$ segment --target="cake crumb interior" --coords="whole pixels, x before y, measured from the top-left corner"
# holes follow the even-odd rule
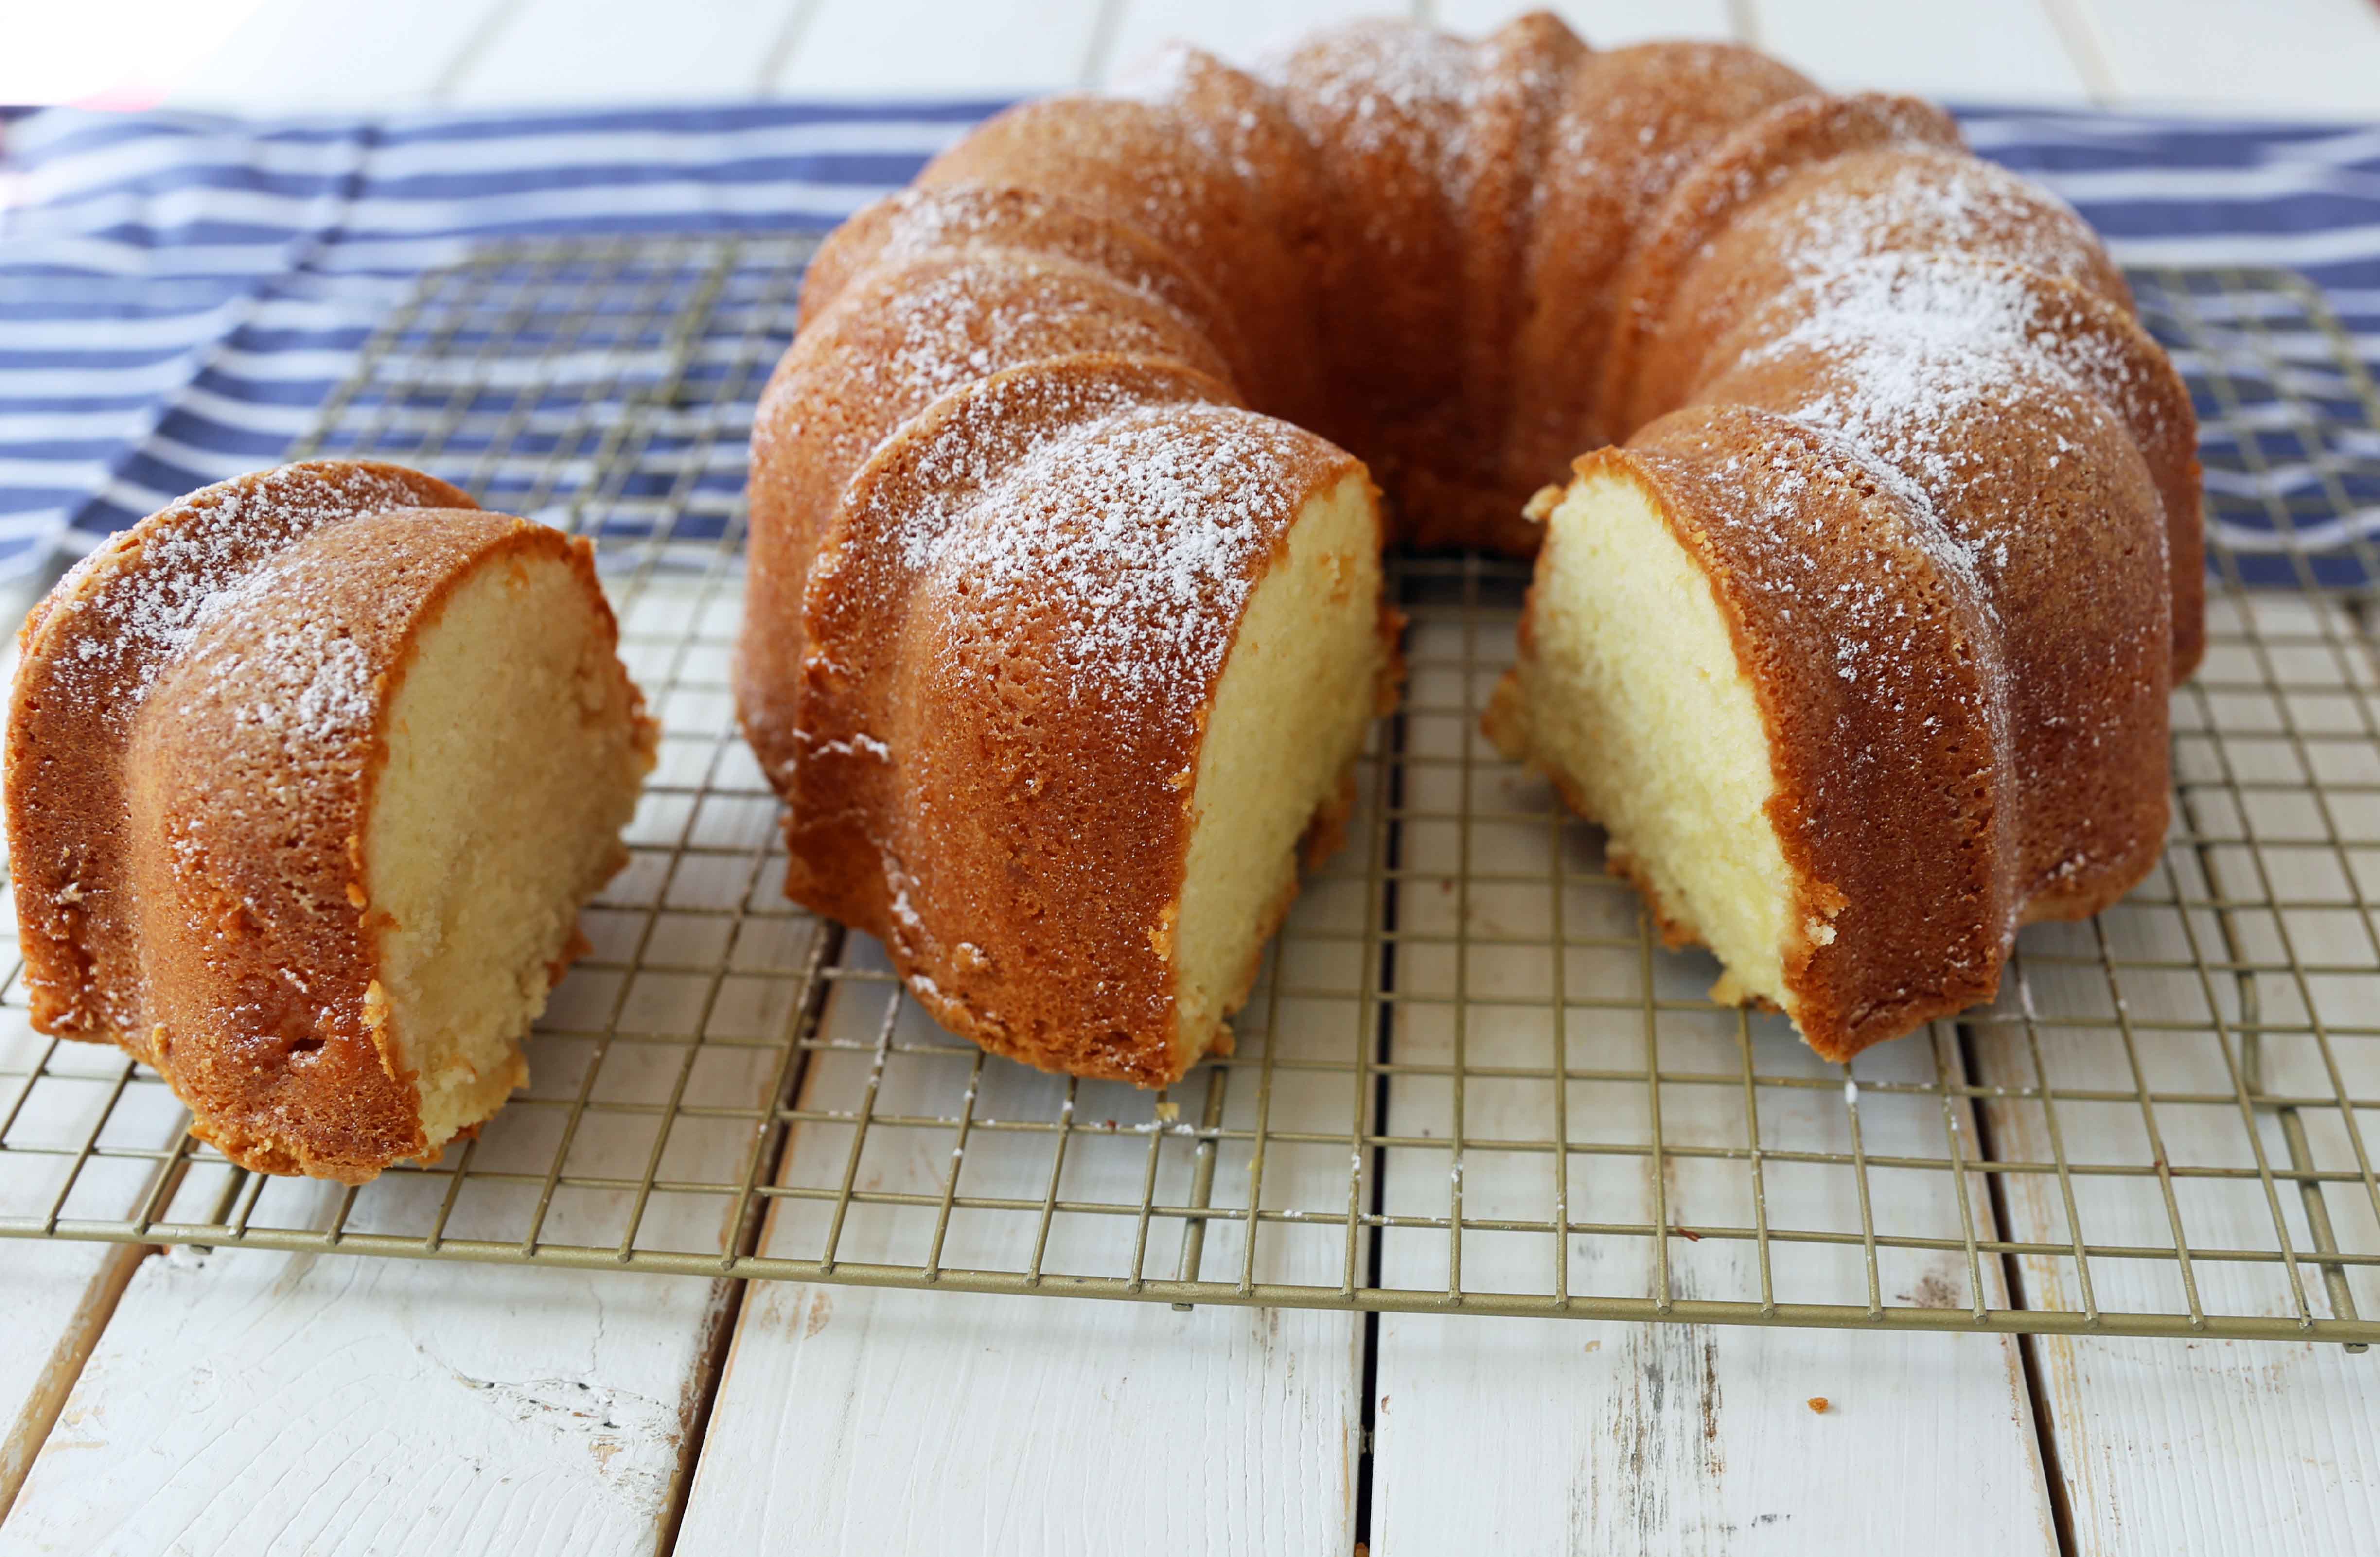
[[[1366,478],[1358,473],[1306,501],[1292,525],[1286,547],[1251,593],[1213,696],[1192,791],[1196,815],[1173,935],[1177,1059],[1189,1064],[1210,1048],[1226,1018],[1246,996],[1266,941],[1278,925],[1295,887],[1300,840],[1318,811],[1336,801],[1373,719],[1388,650],[1379,632],[1380,538],[1377,509]]]
[[[380,935],[380,981],[397,1052],[418,1080],[423,1129],[433,1151],[491,1115],[528,1075],[521,1045],[574,942],[578,907],[625,862],[619,834],[633,814],[650,755],[639,741],[609,637],[575,569],[550,555],[493,559],[455,588],[422,635],[388,710],[387,749],[363,843],[366,897]]]
[[[1670,529],[1656,494],[1624,472],[1605,469],[1579,477],[1550,513],[1536,586],[1533,650],[1522,662],[1532,754],[1561,780],[1588,816],[1607,828],[1614,859],[1647,887],[1667,921],[1706,943],[1728,970],[1720,988],[1734,999],[1755,996],[1787,1010],[1783,959],[1792,929],[1793,881],[1767,808],[1777,789],[1766,724],[1712,582]]]

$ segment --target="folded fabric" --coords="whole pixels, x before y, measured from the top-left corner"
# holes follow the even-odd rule
[[[821,229],[905,180],[996,103],[951,102],[860,106],[759,103],[606,113],[417,115],[259,123],[186,115],[45,110],[6,125],[0,206],[0,577],[42,567],[62,549],[79,552],[186,489],[277,460],[419,276],[491,240],[543,235],[757,234]],[[2315,280],[2367,359],[2380,357],[2380,129],[2182,120],[2113,114],[1973,109],[1961,114],[1976,150],[2041,180],[2078,206],[2128,266],[2284,266]],[[2284,471],[2232,469],[2210,443],[2210,480],[2344,486],[2353,512],[2325,518],[2341,535],[2380,529],[2380,445],[2350,428]],[[2245,551],[2283,543],[2252,504],[2217,505],[2216,523]],[[2281,342],[2320,381],[2296,387],[2353,411],[2357,387],[2321,378],[2327,341]]]

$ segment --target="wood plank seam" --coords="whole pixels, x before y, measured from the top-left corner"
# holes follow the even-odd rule
[[[490,6],[431,81],[424,97],[430,103],[442,103],[452,98],[459,82],[525,9],[525,0],[497,0],[496,4]]]
[[[2072,1511],[2041,1362],[2034,1335],[2021,1333],[2014,1338],[2046,1490],[2057,1543],[2061,1557],[2073,1557],[2077,1551]],[[2014,1237],[2003,1174],[1985,1174],[1988,1213],[1997,1235],[2004,1240]],[[2022,1261],[2012,1250],[2004,1250],[1998,1257],[2003,1285],[2009,1306],[2021,1310],[2030,1307]],[[1970,1106],[1967,1114],[1974,1130],[1979,1154],[1985,1162],[1999,1162],[2002,1156],[1988,1108]],[[1960,1066],[1972,1085],[1983,1073],[1973,1026],[1961,1021],[1957,1028]]]
[[[2058,1552],[2020,1357],[2007,1339],[1949,1341],[1682,1323],[1548,1325],[1538,1321],[1392,1313],[1381,1318],[1370,1394],[1375,1481],[1366,1536],[1375,1550],[1728,1551],[1758,1525],[1796,1521],[1768,1538],[1812,1551],[1864,1529],[1923,1533],[1944,1551]],[[1591,1004],[1563,1024],[1564,1064],[1630,1079],[1556,1094],[1598,1144],[1639,1146],[1628,1167],[1597,1165],[1570,1194],[1635,1200],[1651,1240],[1569,1233],[1572,1207],[1556,1207],[1572,1292],[1665,1291],[1673,1303],[1747,1291],[1758,1281],[1763,1298],[1998,1308],[2000,1285],[1979,1249],[1994,1245],[1957,1058],[1905,1046],[1863,1064],[1880,1090],[1862,1107],[1830,1067],[1831,1086],[1760,1086],[1760,1072],[1806,1067],[1772,1019],[1759,1019],[1766,1063],[1748,1053],[1755,1018],[1666,1014],[1647,1034],[1641,1011]],[[1407,653],[1438,685],[1445,730],[1416,718],[1397,812],[1461,813],[1464,777],[1499,816],[1542,815],[1562,842],[1549,867],[1542,831],[1492,827],[1467,840],[1407,827],[1402,927],[1433,929],[1450,949],[1441,967],[1401,935],[1400,991],[1481,1000],[1463,1023],[1429,1000],[1402,1006],[1396,1063],[1432,1079],[1399,1084],[1389,1138],[1479,1148],[1462,1174],[1462,1285],[1467,1293],[1548,1285],[1539,1247],[1473,1225],[1544,1213],[1546,1174],[1497,1157],[1492,1143],[1545,1136],[1549,1098],[1536,1085],[1480,1084],[1542,1049],[1549,1024],[1499,1015],[1495,999],[1624,965],[1645,999],[1670,1013],[1707,984],[1686,961],[1652,951],[1639,905],[1605,880],[1592,829],[1562,816],[1544,788],[1471,752],[1463,678],[1489,669],[1487,620],[1448,610],[1415,617],[1439,651]],[[1775,1286],[1767,1281],[1767,1243],[1709,1241],[1691,1226],[1732,1222],[1858,1226],[1864,1237],[1848,1247],[1783,1244]],[[1559,899],[1563,927],[1544,967],[1490,960],[1465,972],[1461,951],[1523,934],[1542,935],[1540,893],[1575,882],[1579,896]],[[1408,1148],[1392,1153],[1389,1210],[1451,1218],[1445,1156],[1434,1172]],[[1383,1287],[1426,1286],[1453,1276],[1441,1233],[1408,1236],[1385,1256]],[[1841,1171],[1787,1165],[1755,1196],[1759,1169],[1707,1152],[1738,1143],[1756,1153],[1816,1138],[1842,1158]],[[1895,1284],[1878,1293],[1867,1249],[1920,1218],[1964,1235],[1926,1256],[1883,1255]],[[1662,1080],[1684,1053],[1697,1081],[1721,1068],[1755,1078],[1739,1094]],[[1876,1465],[1872,1450],[1908,1468],[1847,1500],[1847,1465]],[[1484,902],[1462,882],[1464,863],[1488,879],[1526,878],[1528,892]],[[1921,1144],[1958,1176],[1918,1178],[1900,1168]],[[1572,933],[1610,945],[1609,960],[1560,960]],[[1452,1086],[1467,1059],[1480,1068],[1458,1103]],[[1814,1394],[1838,1403],[1828,1414],[1803,1408]]]
[[[42,1381],[0,1443],[0,1522],[5,1520],[42,1445],[48,1437],[140,1261],[162,1250],[152,1245],[119,1245],[109,1250],[88,1286],[76,1320],[61,1333],[42,1370]]]
[[[2259,1550],[2288,1530],[2292,1551],[2363,1551],[2375,1470],[2369,1455],[2370,1366],[2325,1345],[2144,1346],[2084,1335],[2038,1337],[2032,1343],[2068,1501],[2071,1550],[2097,1554],[2158,1550]],[[2193,784],[2189,762],[2179,762],[2186,827],[2163,859],[2161,892],[2101,922],[2095,953],[2014,974],[1998,1020],[1978,1022],[1979,1080],[1996,1084],[1984,1105],[2016,1160],[2064,1160],[2058,1115],[2033,1030],[2110,1011],[2120,1022],[2144,1016],[2191,1042],[2165,1041],[2166,1082],[2229,1098],[2235,1090],[2290,1096],[2320,1091],[2302,1077],[2243,1085],[2232,1035],[2265,1025],[2247,996],[2259,972],[2279,979],[2296,961],[2227,937],[2234,900],[2218,883],[2224,851],[2254,825],[2197,811],[2205,797],[2234,792],[2238,776],[2219,752]],[[2015,1238],[2039,1245],[2072,1239],[2073,1254],[2020,1256],[2035,1308],[2092,1310],[2087,1239],[2073,1202],[2045,1180],[2015,1178],[2007,1191]],[[2205,1246],[2263,1237],[2286,1259],[2289,1240],[2262,1194],[2201,1201],[2192,1206],[2196,1238]],[[2100,1236],[2168,1225],[2162,1186],[2128,1193],[2106,1179],[2078,1177],[2083,1210],[2099,1221]],[[2299,1307],[2279,1278],[2217,1262],[2202,1269],[2224,1309]],[[2113,1259],[2101,1273],[2110,1310],[2173,1304],[2175,1274]],[[2093,1078],[2089,1051],[2062,1044],[2067,1087],[2087,1079],[2117,1094],[2143,1093],[2143,1137],[2149,1080],[2129,1064]],[[2127,988],[2121,973],[2163,962],[2197,979]],[[2263,642],[2275,624],[2251,619],[2224,642],[2234,654]],[[2329,622],[2296,622],[2286,643],[2330,643]],[[2364,682],[2338,665],[2322,684],[2354,692]],[[2264,1147],[2242,1136],[2232,1146],[2236,1166]],[[2221,729],[2198,687],[2199,730]],[[2131,956],[2115,956],[2101,935],[2127,935]],[[2261,659],[2263,683],[2277,691],[2289,683]],[[2289,597],[2264,595],[2259,618]],[[2262,899],[2286,896],[2259,878]],[[2172,1259],[2185,1258],[2177,1229]],[[2138,1231],[2119,1241],[2154,1242]]]
[[[777,37],[760,62],[754,88],[758,96],[772,95],[774,83],[782,79],[794,62],[799,49],[823,6],[823,0],[795,0],[788,7],[786,18]]]
[[[1730,30],[1736,42],[1750,48],[1760,48],[1762,33],[1754,0],[1725,0],[1724,6]]]
[[[1150,1489],[1098,1476],[1054,1500],[1038,1486],[1109,1452],[1130,1461],[1137,1431],[1217,1432],[1216,1444],[1260,1441],[1276,1446],[1238,1496],[1187,1483],[1166,1493],[1174,1536],[1202,1550],[1347,1551],[1355,1442],[1354,1316],[1204,1307],[1196,1319],[1156,1305],[1079,1301],[1068,1309],[955,1293],[772,1283],[746,1298],[677,1550],[728,1551],[765,1540],[831,1551],[940,1550],[953,1519],[979,1521],[978,1551],[1102,1551],[1111,1543],[1113,1498],[1142,1498]],[[825,1111],[874,1081],[883,1011],[893,1013],[902,1031],[880,1081],[882,1124],[868,1132],[862,1177],[883,1188],[947,1192],[961,1167],[979,1188],[1047,1206],[1054,1142],[1047,1135],[986,1129],[954,1148],[953,1118],[987,1124],[1048,1117],[1075,1128],[1064,1168],[1077,1199],[1123,1198],[1146,1186],[1146,1165],[1076,1116],[1114,1110],[1122,1101],[1012,1064],[983,1063],[932,1032],[870,940],[855,936],[832,991],[779,1183],[809,1184],[842,1173],[859,1123]],[[952,1265],[1049,1259],[1053,1272],[1075,1267],[1087,1252],[1078,1225],[1044,1240],[1029,1209],[952,1227]],[[841,1233],[840,1259],[860,1264],[928,1245],[929,1202],[907,1218],[860,1203]],[[826,1204],[799,1196],[774,1196],[763,1248],[816,1249],[832,1233]],[[1021,1409],[1051,1390],[1075,1405],[1061,1427],[1030,1411],[1014,1433],[983,1435],[997,1400]],[[1329,1535],[1325,1543],[1252,1539],[1241,1522],[1251,1515]],[[1275,1165],[1293,1198],[1301,1170],[1293,1161]],[[989,1391],[954,1417],[949,1404],[974,1388]],[[1284,1499],[1260,1495],[1282,1475],[1295,1483]],[[1208,1418],[1213,1408],[1243,1422],[1234,1433]],[[1224,1196],[1232,1206],[1259,1203],[1251,1190]],[[996,1460],[978,1452],[984,1442],[1007,1445]]]
[[[793,1106],[808,1071],[808,1052],[804,1044],[816,1031],[832,984],[820,972],[838,959],[847,933],[838,922],[820,920],[808,957],[804,998],[788,1012],[785,1042],[790,1054],[769,1097],[769,1113],[759,1126],[762,1138],[747,1179],[747,1200],[727,1238],[727,1258],[735,1261],[759,1252],[772,1198],[751,1193],[752,1186],[775,1183],[794,1133],[782,1116]],[[751,1277],[722,1280],[724,1296],[713,1314],[698,1372],[697,1396],[668,1497],[657,1553],[674,1554],[730,1352],[752,1284]]]
[[[1102,0],[1087,42],[1078,78],[1079,84],[1092,88],[1106,79],[1118,63],[1111,57],[1122,30],[1127,0]]]
[[[2049,1532],[2060,1557],[2079,1557],[2054,1414],[2047,1407],[2046,1385],[2034,1334],[2019,1334],[2007,1337],[2012,1346],[2037,1462],[2036,1469],[2048,1515]],[[1974,1030],[1968,1022],[1952,1024],[1949,1055],[1955,1059],[1958,1081],[1965,1090],[1956,1106],[1957,1119],[1973,1141],[1978,1165],[2001,1161],[1987,1109],[1972,1092],[1981,1081]],[[2006,1243],[2014,1237],[2004,1197],[2004,1176],[1977,1168],[1985,1197],[1981,1211],[1989,1237]],[[2027,1307],[2021,1261],[2012,1251],[2004,1251],[1998,1261],[2002,1300],[2012,1310]],[[1971,1267],[1974,1288],[1971,1296],[1979,1312],[1985,1302],[1982,1270]],[[1971,1241],[1975,1235],[1972,1220],[1966,1225]]]
[[[1396,988],[1403,814],[1405,803],[1405,758],[1409,750],[1408,716],[1401,706],[1387,722],[1381,737],[1382,786],[1378,848],[1383,866],[1377,911],[1366,918],[1379,935],[1379,965],[1375,983],[1384,996]],[[1359,1397],[1358,1454],[1354,1527],[1359,1553],[1371,1545],[1381,1313],[1366,1312],[1357,1331]],[[1378,1000],[1370,1045],[1377,1063],[1390,1058],[1398,1008],[1391,999]],[[1375,1217],[1386,1214],[1387,1148],[1373,1147],[1366,1211]],[[1375,1134],[1388,1136],[1391,1084],[1389,1073],[1374,1071],[1369,1103]],[[1366,1283],[1376,1290],[1385,1283],[1385,1237],[1383,1230],[1376,1229],[1366,1250]],[[1412,631],[1409,626],[1400,636],[1400,654]],[[1360,1109],[1354,1122],[1359,1130],[1363,1122]]]
[[[2079,0],[2039,0],[2048,20],[2095,105],[2107,106],[2117,103],[2122,95],[2095,22]]]

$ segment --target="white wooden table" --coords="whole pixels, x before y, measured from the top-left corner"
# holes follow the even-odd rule
[[[762,1285],[736,1297],[698,1281],[352,1260],[13,1245],[0,1267],[0,1557],[34,1552],[1084,1552],[1136,1545],[1219,1552],[1583,1552],[1803,1551],[1901,1542],[1945,1553],[2368,1552],[2380,1549],[2380,1359],[2313,1346],[2066,1341],[1922,1336],[1213,1310]],[[241,110],[820,95],[995,94],[1091,82],[1170,34],[1239,54],[1365,5],[1319,0],[446,0],[418,6],[249,0],[189,12],[141,66],[172,105]],[[2362,0],[1572,0],[1554,6],[1597,43],[1682,33],[1749,40],[1839,87],[1893,86],[1965,101],[2087,103],[2380,119],[2380,9]],[[1415,9],[1463,30],[1500,21],[1502,0],[1422,0]],[[1366,1391],[1371,1392],[1372,1483],[1356,1486]]]

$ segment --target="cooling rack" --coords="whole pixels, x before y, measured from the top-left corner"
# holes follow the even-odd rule
[[[585,916],[594,949],[560,988],[530,1051],[531,1083],[477,1140],[358,1189],[247,1175],[192,1140],[162,1082],[112,1051],[33,1035],[14,972],[0,1000],[0,1234],[1169,1301],[1905,1329],[2373,1340],[2379,1329],[2380,1196],[2370,1143],[2380,1079],[2380,666],[2370,617],[2380,514],[2380,396],[2355,343],[2305,283],[2273,272],[2136,272],[2144,318],[2177,354],[2204,416],[2215,595],[2206,667],[2175,699],[2176,822],[2158,871],[2127,901],[2091,923],[2029,927],[1996,1005],[1830,1067],[1778,1020],[1710,1004],[1711,961],[1660,949],[1634,897],[1602,871],[1600,838],[1481,742],[1476,715],[1510,653],[1523,572],[1477,558],[1400,558],[1391,583],[1411,621],[1407,703],[1372,732],[1348,849],[1314,879],[1268,956],[1235,1050],[1163,1094],[1032,1073],[943,1035],[901,991],[878,947],[786,903],[773,799],[735,732],[725,668],[740,600],[743,445],[755,396],[790,335],[806,239],[544,242],[495,248],[426,278],[373,338],[293,454],[376,454],[425,467],[507,509],[593,537],[632,666],[665,725],[662,762],[633,827],[634,862]]]

